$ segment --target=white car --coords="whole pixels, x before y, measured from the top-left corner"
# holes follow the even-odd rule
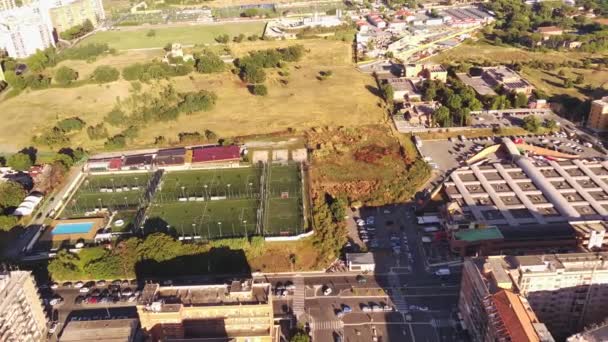
[[[365,221],[361,219],[358,219],[356,222],[359,227],[360,225],[360,227],[365,225]]]
[[[75,288],[79,289],[83,287],[84,285],[84,283],[80,281],[79,281],[75,283],[74,286]]]
[[[53,306],[57,305],[63,302],[63,299],[61,298],[52,298],[49,303],[52,307]]]
[[[91,290],[87,287],[81,287],[79,291],[81,293],[87,293]]]
[[[328,296],[329,295],[333,292],[331,288],[327,286],[324,286],[323,292],[324,296]]]
[[[57,283],[52,283],[50,287],[52,289],[57,289],[59,286],[59,284]]]
[[[49,329],[48,332],[50,335],[54,334],[56,332],[58,325],[58,323],[56,322],[54,322]]]

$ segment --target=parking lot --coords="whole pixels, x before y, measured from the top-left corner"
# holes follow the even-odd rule
[[[76,283],[66,283],[53,285],[49,288],[44,288],[40,290],[44,302],[51,321],[51,327],[55,326],[54,332],[48,337],[52,341],[56,340],[69,320],[91,320],[119,318],[129,318],[137,316],[135,306],[140,290],[136,282],[124,281],[108,282],[102,283],[86,282],[76,285]]]

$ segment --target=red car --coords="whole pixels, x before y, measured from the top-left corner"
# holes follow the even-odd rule
[[[91,304],[95,304],[99,302],[97,301],[99,301],[97,297],[90,297],[88,303]]]

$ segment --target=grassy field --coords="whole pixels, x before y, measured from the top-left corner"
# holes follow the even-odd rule
[[[436,62],[447,63],[462,61],[481,63],[485,61],[497,63],[528,62],[534,60],[540,60],[547,63],[561,63],[571,61],[581,61],[585,59],[608,55],[594,54],[572,51],[559,51],[535,52],[508,46],[495,46],[482,41],[464,44],[435,56],[431,60]],[[567,95],[581,99],[590,96],[585,90],[585,86],[602,87],[608,90],[608,69],[594,70],[590,69],[564,68],[549,71],[528,67],[524,67],[521,74],[538,88],[544,91],[549,95]],[[563,87],[565,76],[574,80],[580,74],[584,75],[585,80],[583,84],[568,88]],[[560,69],[566,73],[564,77],[557,75]]]
[[[119,50],[136,49],[163,48],[167,43],[178,42],[184,45],[205,44],[214,43],[217,36],[227,34],[232,37],[236,36],[241,33],[247,36],[254,34],[261,36],[266,22],[248,22],[246,23],[236,23],[214,24],[160,28],[146,27],[147,28],[135,27],[124,27],[117,31],[111,31],[99,32],[84,40],[79,44],[96,43],[107,43],[111,47]],[[151,37],[147,36],[148,32],[153,28],[156,34]]]
[[[235,237],[255,234],[256,222],[256,214],[259,201],[255,199],[237,199],[231,200],[196,202],[178,202],[158,204],[154,203],[148,212],[148,219],[144,225],[144,230],[147,234],[152,230],[167,230],[171,233],[178,236],[199,236],[204,239]]]
[[[291,165],[285,166],[275,165],[270,167],[268,182],[268,200],[266,204],[266,209],[264,221],[264,227],[266,234],[273,235],[286,235],[303,233],[304,227],[302,207],[302,186],[299,169],[297,165]]]
[[[224,196],[228,198],[253,198],[259,194],[261,169],[257,168],[240,168],[236,169],[223,169],[169,172],[164,177],[162,183],[162,189],[156,193],[156,202],[167,202],[176,201],[180,198],[187,197],[207,197]]]
[[[95,209],[106,208],[113,210],[124,210],[128,209],[133,210],[137,208],[142,201],[143,194],[146,190],[147,185],[150,175],[146,173],[138,173],[140,174],[91,176],[87,177],[73,196],[61,215],[63,217],[77,217]]]
[[[152,146],[154,137],[162,135],[171,141],[177,140],[177,134],[186,131],[199,131],[209,129],[224,137],[275,132],[291,127],[299,130],[322,126],[343,126],[350,127],[383,122],[384,115],[378,106],[379,99],[370,90],[376,86],[372,78],[357,71],[352,62],[350,44],[329,40],[305,40],[301,41],[251,42],[230,45],[235,56],[244,55],[247,51],[274,47],[287,46],[298,43],[303,44],[309,51],[299,63],[291,63],[288,77],[280,77],[275,70],[267,69],[269,94],[264,97],[252,96],[238,77],[229,72],[210,75],[194,73],[189,76],[174,78],[170,81],[178,91],[214,90],[219,97],[216,107],[208,112],[182,117],[176,121],[153,124],[141,129],[140,136],[131,143],[130,147]],[[32,136],[50,128],[60,119],[77,115],[91,125],[102,122],[104,117],[116,104],[119,99],[123,101],[130,96],[130,83],[122,80],[103,85],[90,84],[75,88],[54,88],[36,91],[28,91],[0,103],[0,152],[12,152],[30,144]],[[157,52],[132,52],[104,57],[93,63],[77,62],[73,64],[79,73],[86,76],[98,65],[107,64],[122,67],[131,63],[140,62],[160,56]],[[104,140],[91,141],[84,131],[71,135],[71,145],[83,147],[90,150],[102,150]],[[334,74],[325,81],[318,81],[318,72],[331,70]],[[110,134],[117,134],[122,128],[107,126]],[[283,78],[287,80],[287,84],[282,83]],[[152,86],[144,86],[145,91]]]

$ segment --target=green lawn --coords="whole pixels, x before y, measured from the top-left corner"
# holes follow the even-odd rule
[[[203,202],[180,202],[157,204],[153,204],[149,211],[147,220],[144,226],[145,234],[155,231],[167,231],[178,236],[200,236],[204,239],[212,239],[245,236],[245,227],[249,236],[255,234],[256,224],[256,216],[258,205],[258,200],[252,199],[240,199],[236,200],[207,201]]]
[[[162,187],[155,197],[157,202],[165,202],[176,201],[181,197],[208,197],[218,196],[230,198],[251,198],[259,194],[259,184],[261,172],[259,168],[248,167],[246,168],[224,169],[202,170],[177,171],[166,173],[162,181]]]
[[[153,28],[155,35],[151,37],[147,35],[152,28],[137,29],[129,28],[123,28],[119,31],[111,31],[99,32],[84,40],[79,44],[98,43],[108,43],[110,47],[120,50],[150,48],[162,48],[168,43],[177,42],[184,45],[213,43],[215,38],[220,35],[227,34],[231,37],[237,36],[242,33],[247,36],[255,34],[262,37],[265,22],[248,22],[246,23],[237,23],[215,24],[162,28]]]

